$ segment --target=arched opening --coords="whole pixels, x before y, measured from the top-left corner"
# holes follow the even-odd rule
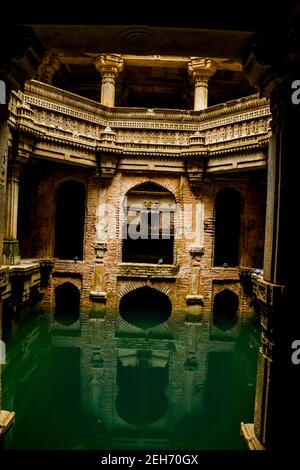
[[[215,205],[215,238],[214,261],[214,266],[235,266],[239,265],[240,237],[240,225],[241,199],[239,193],[231,188],[224,188],[218,192]]]
[[[118,360],[117,375],[117,379],[119,390],[116,400],[116,408],[119,415],[122,419],[131,424],[137,426],[145,426],[154,422],[162,418],[166,414],[168,404],[165,390],[168,383],[168,367],[151,367],[151,358],[147,357],[147,352],[151,355],[151,351],[146,350],[144,351],[138,351],[138,356],[136,359],[137,365],[124,367]]]
[[[226,289],[217,294],[214,299],[213,312],[213,322],[214,326],[215,326],[223,331],[227,331],[234,327],[237,322],[237,315],[239,304],[239,300],[237,295],[233,291]]]
[[[83,184],[72,180],[64,183],[57,190],[56,208],[55,225],[55,243],[54,256],[61,259],[72,259],[76,258],[82,261],[83,257],[84,221],[85,215],[85,188]]]
[[[56,321],[66,326],[70,326],[78,320],[80,316],[80,294],[79,289],[70,282],[67,282],[55,288],[55,310],[54,317]]]
[[[125,321],[143,329],[147,329],[155,326],[167,321],[171,314],[172,304],[168,297],[164,294],[155,289],[148,287],[143,287],[130,292],[123,296],[120,302],[120,315]]]
[[[166,189],[154,183],[144,183],[132,189],[126,194],[124,208],[126,220],[123,229],[123,237],[122,262],[168,264],[173,264],[174,236],[174,225],[175,201],[173,195]]]

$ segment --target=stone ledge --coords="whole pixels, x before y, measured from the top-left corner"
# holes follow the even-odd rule
[[[179,270],[179,265],[160,265],[148,263],[119,263],[119,276],[144,276],[147,278],[157,277],[161,278],[174,277],[178,274]]]
[[[202,295],[196,294],[198,295],[187,295],[186,297],[186,301],[187,305],[193,305],[198,304],[203,305],[204,301],[204,296]]]
[[[190,254],[195,257],[198,256],[202,256],[204,253],[204,246],[198,245],[190,245],[189,250]]]
[[[15,414],[16,413],[3,410],[1,410],[0,413],[0,437],[2,437],[9,429],[15,422]]]
[[[256,436],[254,430],[254,425],[253,423],[249,423],[245,424],[241,421],[241,436],[243,439],[246,445],[249,450],[265,450],[265,448],[260,442]]]
[[[90,299],[95,302],[106,302],[107,297],[107,293],[103,291],[91,291],[90,294]]]

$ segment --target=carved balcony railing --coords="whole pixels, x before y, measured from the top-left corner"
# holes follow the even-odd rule
[[[76,151],[80,153],[79,164],[97,165],[97,153],[119,157],[156,156],[183,161],[187,159],[192,163],[187,166],[195,168],[190,172],[201,173],[204,160],[207,171],[226,170],[226,158],[237,159],[236,163],[230,162],[230,168],[248,166],[250,161],[255,166],[266,166],[266,149],[270,133],[269,127],[270,115],[268,102],[254,95],[211,107],[203,111],[135,108],[108,108],[98,103],[37,81],[31,80],[25,83],[25,92],[13,92],[10,103],[9,125],[21,134],[34,137],[35,147],[40,149],[50,145],[69,149],[69,153],[74,154],[74,161],[76,165]],[[33,150],[37,156],[43,156],[43,151]],[[200,166],[194,162],[198,160],[202,162]]]

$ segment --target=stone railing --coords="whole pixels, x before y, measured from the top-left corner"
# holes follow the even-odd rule
[[[135,108],[108,108],[98,103],[37,81],[31,80],[26,83],[24,92],[13,92],[9,108],[10,112],[9,123],[13,128],[34,136],[39,140],[51,142],[61,146],[78,147],[88,151],[101,151],[124,155],[165,155],[177,157],[220,155],[224,153],[240,152],[267,146],[268,141],[270,113],[267,101],[254,95],[211,107],[203,111]]]

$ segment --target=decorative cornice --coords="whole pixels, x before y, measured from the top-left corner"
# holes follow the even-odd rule
[[[220,105],[215,106],[200,112],[179,110],[148,110],[136,108],[113,108],[109,110],[100,104],[42,83],[32,80],[25,84],[25,93],[13,91],[9,107],[9,125],[16,130],[35,137],[37,142],[47,142],[66,148],[78,148],[95,157],[95,154],[137,157],[141,156],[180,159],[191,158],[201,160],[214,156],[239,152],[247,152],[252,149],[265,148],[268,141],[270,113],[266,99],[259,99],[257,95],[236,100]]]

